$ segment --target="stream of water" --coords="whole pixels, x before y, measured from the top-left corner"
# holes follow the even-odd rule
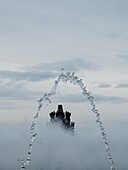
[[[106,132],[100,117],[100,114],[96,106],[93,95],[87,90],[85,85],[82,80],[83,79],[79,79],[75,74],[70,72],[65,72],[67,73],[62,72],[55,81],[54,85],[50,92],[49,93],[45,93],[38,101],[38,107],[37,112],[33,118],[30,130],[30,141],[27,154],[27,157],[25,161],[23,160],[21,160],[21,170],[26,170],[28,165],[30,165],[31,161],[32,151],[33,146],[33,142],[35,139],[37,135],[36,131],[35,133],[35,128],[38,117],[40,112],[43,107],[44,102],[49,101],[47,102],[51,103],[50,97],[55,95],[59,84],[61,82],[67,83],[68,82],[72,83],[75,85],[79,86],[80,90],[81,88],[82,95],[84,95],[86,100],[87,98],[89,103],[90,103],[92,112],[93,112],[96,118],[96,122],[100,130],[101,136],[102,134],[102,139],[104,143],[105,147],[105,151],[107,155],[108,159],[110,163],[110,169],[112,170],[116,170],[114,166],[114,162],[111,154],[110,145],[110,141],[108,140],[108,136]]]

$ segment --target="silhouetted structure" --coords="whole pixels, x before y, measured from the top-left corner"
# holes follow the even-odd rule
[[[63,106],[62,105],[58,105],[58,108],[56,112],[54,111],[50,113],[49,113],[51,120],[50,119],[51,123],[60,123],[61,124],[63,128],[70,130],[74,130],[75,123],[73,122],[71,122],[70,117],[71,117],[71,113],[67,111],[65,113],[63,110]]]

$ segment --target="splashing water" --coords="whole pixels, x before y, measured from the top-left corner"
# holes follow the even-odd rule
[[[86,87],[82,81],[82,79],[79,79],[74,73],[68,72],[64,73],[62,72],[59,76],[55,82],[53,87],[51,91],[52,92],[46,93],[38,100],[38,109],[36,114],[33,119],[30,130],[31,137],[30,135],[30,141],[28,150],[27,157],[26,161],[21,160],[21,170],[26,170],[27,165],[30,165],[31,161],[31,157],[33,145],[33,142],[37,135],[37,133],[35,133],[35,127],[37,118],[38,120],[39,114],[40,112],[44,102],[47,101],[50,103],[51,103],[50,97],[56,94],[56,92],[59,82],[61,81],[65,83],[69,82],[79,86],[81,90],[83,95],[87,98],[92,108],[92,112],[95,114],[96,118],[96,122],[100,130],[102,137],[102,139],[105,145],[105,151],[107,155],[108,159],[110,162],[110,169],[112,170],[116,170],[114,166],[114,162],[112,157],[110,147],[110,143],[107,137],[107,134],[104,127],[100,117],[100,114],[98,110],[94,101],[94,97],[92,96],[90,92],[87,91]]]

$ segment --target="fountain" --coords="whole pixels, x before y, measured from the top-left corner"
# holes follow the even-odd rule
[[[35,128],[36,122],[39,116],[40,111],[43,106],[44,102],[47,101],[50,103],[51,103],[51,101],[50,97],[54,96],[56,93],[57,88],[59,84],[61,81],[65,83],[69,82],[74,84],[75,85],[79,86],[80,90],[81,88],[82,95],[84,95],[85,99],[88,99],[88,101],[92,108],[91,109],[91,110],[94,114],[96,118],[96,122],[100,130],[101,135],[105,146],[105,151],[107,155],[108,159],[110,163],[110,168],[111,170],[115,170],[114,163],[111,153],[110,146],[110,142],[107,137],[107,134],[104,127],[100,117],[100,114],[98,110],[94,101],[94,97],[92,96],[90,92],[87,91],[86,87],[82,81],[83,80],[74,75],[76,74],[69,72],[65,72],[67,73],[62,72],[55,81],[54,85],[52,89],[49,93],[45,93],[38,101],[38,108],[37,112],[34,117],[31,125],[30,132],[31,136],[30,137],[30,141],[28,149],[27,157],[26,161],[22,160],[21,161],[21,170],[26,170],[26,168],[31,162],[31,157],[33,145],[33,141],[34,141],[37,135],[37,133],[35,133]],[[62,106],[59,106],[59,112],[61,112],[62,114],[58,114],[58,112],[54,113],[50,113],[51,119],[51,121],[55,121],[54,118],[61,117],[61,120],[64,119],[64,113],[63,115],[62,108]],[[74,128],[74,124],[70,125],[71,126]],[[63,124],[64,126],[66,125],[64,124]]]
[[[63,129],[68,130],[73,132],[74,130],[75,123],[73,122],[71,122],[70,117],[71,117],[71,113],[67,111],[65,113],[63,110],[63,106],[62,105],[58,105],[58,110],[56,112],[54,111],[50,113],[49,112],[50,118],[50,125],[54,124],[59,125],[63,128]]]

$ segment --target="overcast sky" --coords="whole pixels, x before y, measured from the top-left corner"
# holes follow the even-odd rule
[[[128,118],[127,114],[128,106],[128,28],[128,0],[53,0],[10,0],[0,0],[0,113],[0,122],[17,122],[28,119],[30,120],[36,111],[38,97],[39,99],[44,92],[49,92],[51,89],[62,68],[66,71],[75,72],[76,75],[83,79],[84,83],[94,96],[102,115],[104,121],[123,122],[128,123]],[[58,89],[58,98],[55,99],[55,109],[58,102],[66,103],[67,102],[72,104],[73,102],[83,103],[84,99],[82,98],[79,89],[77,92],[77,87],[68,85],[67,87],[63,86]],[[63,96],[59,95],[63,91]]]
[[[32,0],[24,0],[20,1],[14,0],[11,1],[7,0],[1,0],[0,3],[0,69],[0,82],[1,100],[14,99],[18,98],[22,99],[24,98],[28,99],[37,94],[34,93],[35,89],[38,95],[42,91],[47,91],[47,86],[51,87],[53,82],[46,84],[51,79],[55,79],[62,67],[67,71],[73,71],[82,78],[86,78],[86,82],[92,92],[102,96],[106,95],[115,101],[115,97],[123,102],[127,102],[128,82],[128,35],[128,24],[127,20],[128,14],[128,2],[124,0],[123,1],[117,0],[110,1],[90,0],[68,0],[63,1],[57,0],[53,2],[49,0],[47,1],[40,0],[36,1]]]

